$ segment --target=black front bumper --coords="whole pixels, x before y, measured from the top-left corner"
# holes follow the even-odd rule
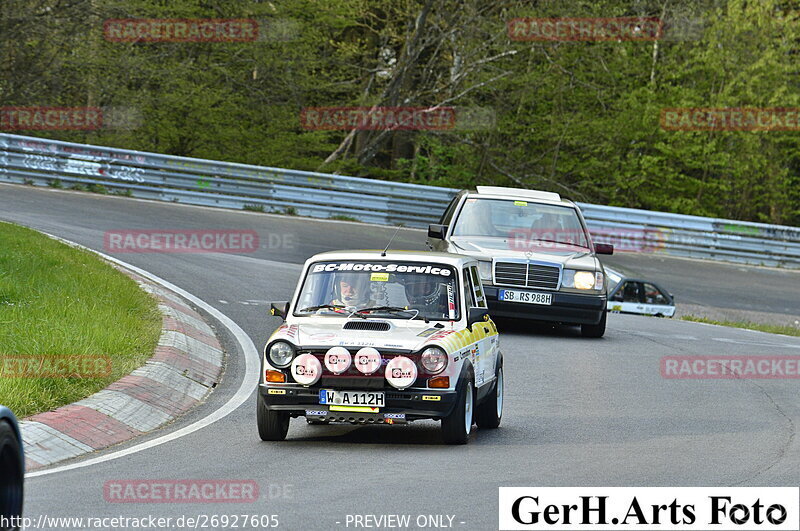
[[[269,410],[289,412],[293,416],[305,416],[307,411],[328,411],[328,417],[364,419],[394,418],[390,415],[404,414],[405,420],[436,419],[449,415],[457,403],[458,391],[429,389],[409,389],[402,391],[394,389],[383,389],[387,406],[380,409],[379,413],[370,413],[339,411],[330,411],[329,406],[319,404],[319,386],[309,388],[296,385],[282,385],[268,386],[262,383],[259,387],[259,396]],[[347,391],[352,390],[375,391],[378,389],[360,389],[347,387]]]
[[[498,289],[506,289],[488,285],[484,285],[490,311],[491,317],[505,317],[576,324],[598,324],[606,310],[607,298],[605,294],[594,295],[553,292],[552,305],[543,305],[502,301],[498,300]],[[546,292],[546,291],[521,288],[512,288],[507,289],[521,289],[525,291]]]

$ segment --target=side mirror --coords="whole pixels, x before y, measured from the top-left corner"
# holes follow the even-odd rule
[[[289,303],[288,301],[282,301],[280,302],[274,302],[270,303],[270,315],[273,316],[279,317],[285,320],[286,316],[288,315]]]
[[[468,320],[467,325],[471,328],[473,324],[484,322],[489,319],[489,310],[485,308],[474,307],[470,307],[468,313]]]
[[[428,238],[439,239],[444,240],[448,227],[447,225],[430,224],[428,228]]]
[[[597,254],[612,255],[614,248],[612,244],[596,243],[595,246],[595,253]]]

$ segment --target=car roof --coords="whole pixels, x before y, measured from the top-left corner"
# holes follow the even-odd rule
[[[655,286],[660,288],[661,287],[659,283],[655,281],[648,279],[647,279],[628,277],[623,276],[620,282],[620,283],[629,281],[634,282],[646,283],[655,285]]]
[[[469,196],[476,196],[512,200],[524,199],[542,203],[563,205],[574,207],[574,203],[561,197],[558,193],[536,190],[506,187],[484,186],[477,186],[474,192],[470,191]]]
[[[431,262],[442,263],[455,266],[460,266],[477,261],[476,259],[470,256],[450,253],[403,250],[388,250],[385,257],[382,256],[383,250],[338,250],[336,251],[330,251],[317,254],[308,259],[307,263],[319,261],[344,260],[361,260],[384,261],[388,262],[395,261],[408,261]]]

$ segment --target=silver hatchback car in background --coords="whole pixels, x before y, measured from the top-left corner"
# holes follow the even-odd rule
[[[528,319],[580,325],[582,334],[587,337],[601,337],[606,329],[607,287],[603,267],[596,254],[613,254],[613,246],[606,244],[593,244],[579,207],[555,193],[522,189],[478,186],[476,190],[463,190],[454,197],[437,224],[429,226],[427,243],[432,250],[469,255],[477,259],[489,306],[493,316]]]

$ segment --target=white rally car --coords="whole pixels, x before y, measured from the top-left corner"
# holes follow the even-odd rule
[[[503,363],[496,326],[489,317],[476,259],[455,254],[399,251],[338,251],[318,254],[307,261],[292,301],[272,304],[272,314],[286,319],[265,344],[257,404],[257,424],[262,440],[284,440],[291,418],[303,416],[312,423],[401,424],[420,419],[440,420],[444,441],[450,444],[466,444],[475,423],[482,428],[497,428],[501,422],[503,403]]]
[[[626,277],[613,269],[605,268],[609,280],[608,311],[616,313],[626,313],[664,317],[673,317],[676,310],[674,296],[654,281]]]

